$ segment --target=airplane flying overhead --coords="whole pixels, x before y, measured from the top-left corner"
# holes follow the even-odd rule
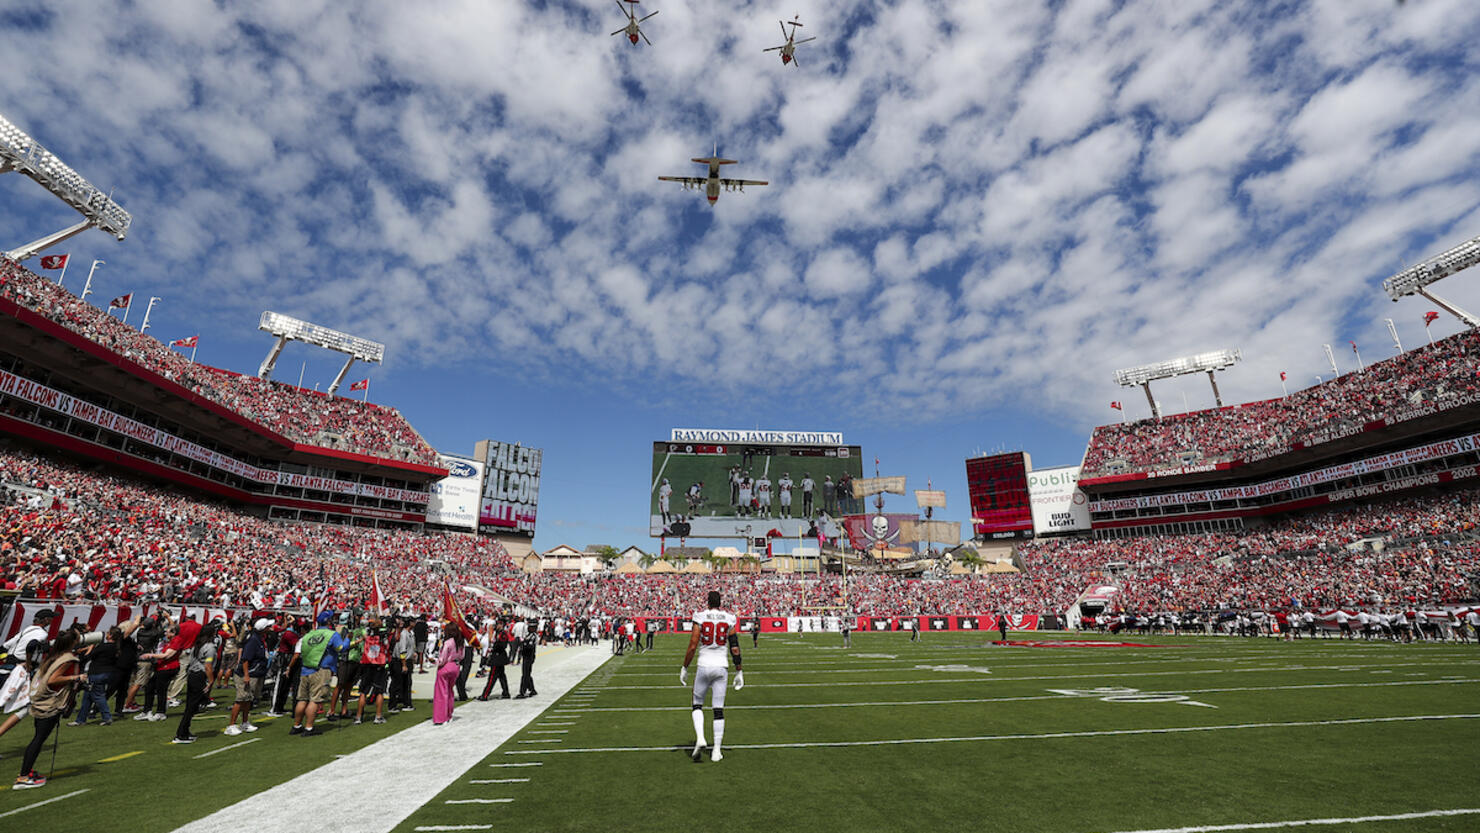
[[[763,51],[779,51],[783,64],[791,64],[799,68],[799,64],[796,60],[795,51],[796,46],[816,40],[816,37],[811,37],[798,41],[794,39],[798,28],[803,25],[799,20],[799,14],[791,21],[779,21],[786,42],[780,46],[764,49]],[[786,26],[793,27],[788,34]]]
[[[736,160],[722,158],[718,157],[716,146],[712,156],[708,158],[693,158],[691,162],[708,165],[708,177],[682,177],[660,176],[658,180],[681,183],[685,190],[700,187],[704,188],[709,205],[713,205],[719,197],[721,188],[727,191],[739,190],[742,194],[745,186],[763,186],[768,185],[767,181],[748,180],[723,178],[719,176],[719,168],[723,165],[735,164]]]
[[[628,18],[627,24],[622,28],[610,34],[614,36],[625,33],[630,41],[634,45],[638,44],[640,38],[651,47],[652,43],[641,29],[639,24],[658,14],[658,10],[639,18],[635,17],[636,7],[639,0],[618,0],[617,4]],[[622,6],[623,2],[628,3],[628,6]]]

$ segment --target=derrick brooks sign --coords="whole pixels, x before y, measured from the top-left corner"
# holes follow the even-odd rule
[[[693,429],[673,428],[671,432],[671,442],[684,443],[745,445],[798,445],[839,446],[843,444],[842,432],[815,432],[748,429]]]
[[[516,531],[534,536],[540,479],[542,468],[542,450],[524,447],[520,445],[491,441],[481,441],[475,445],[475,456],[484,462],[486,472],[479,515],[479,525],[486,531]]]

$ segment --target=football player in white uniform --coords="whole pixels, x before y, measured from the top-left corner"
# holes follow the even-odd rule
[[[700,762],[702,751],[706,745],[704,735],[703,702],[706,691],[710,694],[713,713],[713,745],[711,761],[722,761],[722,742],[724,731],[724,712],[729,660],[733,659],[736,672],[735,679],[737,692],[744,684],[737,630],[737,619],[734,614],[720,609],[721,597],[719,591],[709,591],[707,598],[708,609],[693,614],[691,637],[679,675],[680,685],[688,685],[687,672],[697,650],[699,660],[692,691],[692,718],[697,740],[690,757],[696,762]]]
[[[658,491],[659,506],[662,523],[666,526],[670,521],[670,502],[673,489],[668,479],[663,479]]]
[[[760,517],[771,518],[771,501],[772,483],[764,473],[755,483],[756,497]]]
[[[793,482],[790,478],[788,473],[784,473],[777,483],[780,494],[779,498],[780,502],[781,515],[788,518],[791,517],[792,494]]]

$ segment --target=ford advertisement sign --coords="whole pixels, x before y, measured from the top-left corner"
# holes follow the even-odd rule
[[[427,506],[426,522],[477,532],[479,507],[483,474],[483,464],[477,461],[439,453],[439,465],[448,469],[449,475],[433,484],[430,491],[430,499]]]

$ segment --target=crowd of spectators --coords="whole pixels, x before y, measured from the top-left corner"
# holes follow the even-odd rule
[[[0,294],[104,347],[122,358],[177,384],[295,442],[436,466],[436,453],[396,409],[229,372],[196,363],[159,341],[124,324],[121,319],[82,300],[64,288],[38,276],[10,260],[0,257]]]
[[[1047,539],[1019,545],[1017,573],[917,579],[863,572],[842,577],[767,573],[596,574],[523,573],[494,539],[468,535],[266,520],[227,506],[10,449],[0,452],[0,587],[34,597],[74,600],[187,603],[227,608],[296,610],[308,608],[326,590],[340,607],[367,608],[374,575],[391,610],[437,614],[445,585],[454,586],[469,613],[493,613],[508,599],[549,615],[610,618],[686,614],[703,607],[707,590],[720,589],[728,606],[743,615],[800,615],[847,610],[862,616],[1006,612],[1018,614],[1064,613],[1087,587],[1109,581],[1119,586],[1118,605],[1144,610],[1316,608],[1373,603],[1439,604],[1473,598],[1480,573],[1480,491],[1465,491],[1351,507],[1290,518],[1240,532],[1098,540],[1079,538]]]
[[[1464,406],[1480,394],[1480,330],[1470,330],[1281,398],[1095,428],[1082,467],[1082,478],[1265,457],[1291,450],[1296,444],[1315,445],[1329,438],[1359,431],[1367,424],[1384,419],[1390,424],[1436,409]]]
[[[28,597],[125,602],[164,602],[261,609],[298,609],[326,590],[342,605],[364,607],[369,601],[372,568],[389,606],[406,611],[438,611],[444,582],[462,588],[514,570],[514,564],[498,541],[478,536],[314,523],[269,521],[221,504],[41,458],[19,449],[0,450],[0,479],[5,485],[0,514],[0,589],[16,590]]]

